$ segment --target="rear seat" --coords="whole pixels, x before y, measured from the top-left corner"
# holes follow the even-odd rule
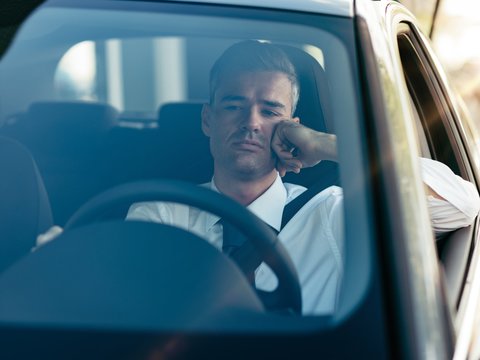
[[[178,102],[164,104],[158,111],[157,123],[155,127],[135,128],[124,128],[120,127],[113,129],[110,135],[109,146],[111,150],[111,163],[114,170],[116,182],[118,183],[144,179],[161,178],[169,178],[199,183],[210,180],[212,172],[212,163],[208,146],[208,140],[203,134],[201,128],[201,103]]]
[[[55,224],[63,225],[78,207],[94,195],[107,187],[108,165],[105,161],[105,141],[109,132],[115,125],[118,114],[114,108],[105,104],[85,102],[62,102],[46,101],[32,104],[24,115],[13,125],[4,129],[4,134],[15,138],[24,144],[31,152],[37,163],[42,176],[51,202]]]

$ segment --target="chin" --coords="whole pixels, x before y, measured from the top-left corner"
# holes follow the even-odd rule
[[[237,163],[236,172],[242,177],[254,178],[258,178],[266,176],[271,173],[275,170],[273,164],[245,163]]]

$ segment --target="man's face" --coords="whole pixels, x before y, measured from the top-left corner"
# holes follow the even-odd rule
[[[215,174],[219,171],[227,171],[236,176],[251,180],[271,173],[275,168],[275,161],[270,144],[274,127],[280,120],[291,119],[292,99],[292,85],[285,74],[278,72],[243,72],[221,79],[216,90],[212,104],[205,105],[202,114],[202,127],[204,132],[210,139],[211,152],[215,162]]]

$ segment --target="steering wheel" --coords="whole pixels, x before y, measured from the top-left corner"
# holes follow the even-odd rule
[[[301,313],[302,303],[300,283],[294,266],[289,255],[273,231],[266,224],[240,204],[225,196],[212,190],[185,182],[169,180],[151,180],[127,183],[110,189],[93,198],[82,206],[70,219],[65,226],[65,230],[71,229],[94,222],[113,209],[140,201],[158,201],[173,202],[193,206],[217,215],[234,225],[248,238],[263,260],[272,270],[278,278],[278,287],[271,292],[256,290],[261,300],[270,306],[279,309],[288,309],[297,314]]]

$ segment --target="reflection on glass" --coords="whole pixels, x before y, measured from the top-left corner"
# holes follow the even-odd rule
[[[60,99],[69,100],[96,100],[95,91],[96,64],[95,45],[93,41],[84,41],[77,44],[67,51],[60,61],[54,79],[54,85],[56,94]]]

